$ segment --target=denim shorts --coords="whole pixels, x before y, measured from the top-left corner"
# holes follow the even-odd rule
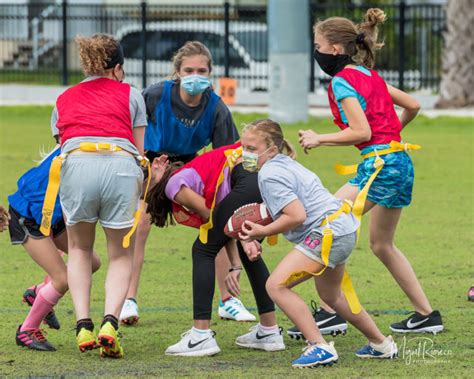
[[[334,268],[338,265],[344,264],[350,255],[356,244],[357,240],[357,231],[346,235],[333,237],[333,241],[330,249],[328,268]],[[320,263],[324,264],[321,253],[323,236],[320,230],[311,230],[306,236],[302,242],[295,246],[296,249],[311,259]]]
[[[385,163],[383,167],[370,187],[368,194],[367,199],[379,205],[389,208],[400,208],[408,206],[411,202],[414,178],[414,169],[413,164],[409,156],[406,152],[395,152],[380,157]],[[376,157],[372,157],[363,160],[358,166],[357,175],[347,183],[356,186],[361,190],[375,170],[373,166]],[[389,148],[389,145],[373,145],[365,148],[361,151],[361,155],[371,152],[376,148],[378,150]]]
[[[140,195],[142,191],[143,173],[134,157],[126,153],[83,153],[79,152],[68,156],[61,169],[60,194],[61,204],[66,221],[66,225],[70,226],[80,222],[94,222],[99,221],[103,227],[114,229],[121,229],[133,226],[135,212],[138,208]]]

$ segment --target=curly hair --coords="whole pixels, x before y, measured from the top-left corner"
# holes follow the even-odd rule
[[[381,49],[384,44],[377,41],[378,37],[378,25],[383,23],[386,19],[386,15],[381,9],[375,8],[369,8],[366,13],[363,20],[360,24],[354,24],[351,20],[341,17],[331,17],[325,20],[318,22],[314,25],[314,30],[315,34],[319,33],[327,39],[330,44],[342,44],[345,53],[352,57],[353,61],[368,68],[373,68],[375,64],[375,51]]]
[[[119,48],[119,43],[117,39],[111,35],[99,33],[90,37],[78,36],[75,39],[77,46],[78,44],[80,60],[83,71],[86,76],[102,76],[104,73],[108,63]]]

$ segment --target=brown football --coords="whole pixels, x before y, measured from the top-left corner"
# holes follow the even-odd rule
[[[239,239],[238,233],[241,232],[242,225],[244,221],[248,220],[263,226],[270,224],[273,220],[271,216],[264,203],[252,203],[243,206],[237,209],[234,213],[229,219],[224,229],[225,234],[229,237],[235,239]]]

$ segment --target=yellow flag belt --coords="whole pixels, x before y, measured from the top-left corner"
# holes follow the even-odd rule
[[[68,155],[63,153],[54,159],[52,162],[49,173],[49,179],[42,210],[42,220],[40,228],[41,233],[46,236],[50,236],[51,222],[54,210],[54,206],[58,195],[60,180],[60,173],[61,167]],[[105,143],[81,142],[79,148],[72,151],[93,152],[114,152],[120,151],[124,150],[115,144]],[[133,226],[128,233],[124,236],[122,244],[124,248],[128,248],[130,244],[130,239],[137,227],[141,212],[144,210],[144,201],[141,201],[140,207],[138,209],[135,213]],[[148,171],[148,177],[144,195],[144,200],[146,198],[151,178],[151,170],[149,162],[147,158],[140,156],[135,156],[141,167],[146,167]]]

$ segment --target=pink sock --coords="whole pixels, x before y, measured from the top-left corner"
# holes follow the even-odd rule
[[[49,275],[45,276],[44,281],[41,283],[37,285],[36,284],[36,288],[35,292],[38,293],[39,293],[39,292],[46,284],[50,283],[51,280],[49,276],[47,276]]]
[[[22,331],[30,329],[37,329],[40,327],[41,323],[44,318],[52,309],[63,295],[58,292],[53,286],[51,282],[42,286],[41,290],[37,292],[37,295],[34,303],[30,310],[20,330]]]

